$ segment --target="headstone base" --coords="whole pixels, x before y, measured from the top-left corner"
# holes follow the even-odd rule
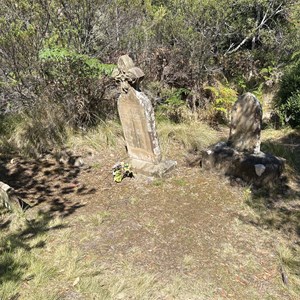
[[[131,161],[131,165],[134,171],[134,173],[140,174],[148,176],[158,177],[162,177],[164,174],[173,169],[176,167],[177,163],[176,161],[168,160],[162,161],[157,164],[150,162],[136,159],[132,159]]]
[[[280,181],[281,176],[284,169],[285,159],[261,152],[251,154],[244,152],[240,152],[228,146],[225,142],[221,142],[202,152],[201,166],[205,169],[215,169],[228,176],[238,177],[250,184],[252,184],[258,187],[268,186],[269,187],[277,185]]]

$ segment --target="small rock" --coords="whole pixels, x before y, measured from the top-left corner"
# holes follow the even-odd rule
[[[73,286],[75,286],[79,283],[80,279],[78,276],[74,281],[73,284]]]
[[[80,167],[84,165],[84,163],[82,159],[83,158],[77,158],[74,163],[75,168],[76,167]]]
[[[253,167],[255,167],[255,171],[256,173],[259,177],[263,174],[266,169],[266,167],[262,164],[257,164]]]

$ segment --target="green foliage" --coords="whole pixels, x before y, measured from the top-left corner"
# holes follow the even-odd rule
[[[176,123],[178,123],[184,120],[185,116],[184,116],[187,109],[185,101],[183,101],[183,98],[186,98],[188,94],[189,96],[190,91],[184,88],[181,88],[177,89],[163,89],[162,94],[163,98],[167,98],[166,99],[163,104],[159,105],[157,109],[157,113],[159,118],[162,119],[168,119]]]
[[[298,91],[298,92],[289,97],[285,103],[280,106],[280,111],[285,117],[285,121],[293,128],[300,126],[300,91]]]
[[[92,58],[87,55],[78,53],[74,50],[64,48],[56,47],[43,49],[39,53],[39,58],[41,62],[44,77],[47,83],[47,88],[51,90],[50,92],[55,98],[56,102],[61,103],[66,115],[68,118],[68,123],[73,126],[85,126],[97,122],[97,118],[101,113],[101,102],[105,88],[104,83],[109,80],[109,77],[114,69],[115,65],[111,64],[101,64],[98,59]],[[95,86],[102,87],[101,91]],[[102,110],[104,113],[104,106]]]
[[[190,92],[188,89],[184,88],[178,88],[180,89],[171,90],[169,95],[165,102],[167,106],[168,105],[174,107],[179,107],[185,104],[186,103],[182,100],[182,96],[183,97],[187,96]]]
[[[293,64],[287,68],[281,80],[280,86],[277,97],[278,98],[278,102],[276,102],[280,105],[285,103],[292,95],[300,90],[300,59],[299,61],[294,64]]]
[[[70,64],[70,67],[76,69],[71,71],[75,73],[82,76],[87,76],[91,78],[100,76],[104,74],[104,75],[111,76],[112,72],[116,65],[110,64],[102,64],[98,59],[89,57],[88,55],[81,54],[66,48],[54,47],[56,48],[48,48],[42,49],[39,53],[39,59],[44,63],[50,62],[53,67],[53,63],[61,66],[61,64]],[[60,75],[56,73],[58,72],[53,71],[55,76]],[[62,69],[64,69],[64,65]]]
[[[300,125],[300,60],[295,63],[292,63],[292,65],[287,67],[286,71],[283,76],[281,80],[280,87],[278,92],[277,97],[276,107],[282,120],[286,122],[292,126],[292,127],[296,127]]]
[[[213,107],[214,110],[221,113],[224,117],[228,121],[230,117],[230,113],[233,105],[237,99],[237,91],[236,91],[227,85],[223,85],[220,81],[216,86],[209,86],[205,87],[205,90],[209,90],[212,94],[214,98]]]
[[[45,98],[61,108],[65,116],[65,123],[74,127],[86,127],[95,124],[99,119],[114,116],[116,93],[112,91],[113,84],[109,76],[119,55],[127,52],[147,74],[147,79],[158,81],[164,86],[168,86],[170,92],[158,96],[166,100],[159,108],[163,117],[171,118],[177,122],[184,119],[190,112],[185,102],[189,102],[194,114],[201,108],[206,107],[201,93],[203,84],[225,76],[231,83],[235,78],[240,84],[240,88],[248,91],[252,77],[255,83],[250,86],[261,92],[259,84],[273,73],[269,66],[276,68],[278,64],[287,61],[287,53],[295,53],[293,59],[296,60],[299,47],[299,6],[297,0],[289,0],[289,2],[260,0],[250,1],[243,0],[231,1],[204,0],[182,1],[173,0],[161,1],[148,1],[132,0],[128,6],[128,1],[76,0],[62,1],[2,0],[0,12],[0,104],[1,111],[12,113],[26,112],[32,119],[32,107],[39,106]],[[228,114],[233,93],[227,85],[215,94],[214,112],[224,115]],[[187,96],[187,90],[191,93],[192,97]]]

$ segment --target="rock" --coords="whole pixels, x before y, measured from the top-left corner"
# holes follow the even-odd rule
[[[266,186],[270,187],[276,185],[280,182],[280,178],[284,169],[284,159],[268,154],[262,152],[250,154],[245,152],[240,152],[224,143],[219,143],[202,152],[202,157],[201,164],[204,169],[215,169],[219,171],[224,175],[237,177],[242,179],[246,182],[254,185],[258,187]]]
[[[13,188],[6,184],[0,181],[0,204],[2,201],[3,206],[10,210],[16,210],[14,209],[21,210],[25,210],[32,206],[31,205],[25,201],[17,197]]]
[[[13,192],[13,188],[12,188],[8,185],[2,182],[0,182],[0,201],[4,207],[5,207],[10,210],[11,210],[11,206],[10,197]]]
[[[255,167],[255,171],[258,176],[261,176],[264,172],[266,168],[263,164],[257,164],[253,167]]]
[[[79,158],[76,158],[73,165],[75,166],[73,167],[82,167],[84,164],[84,162],[82,158],[81,157],[77,157]]]

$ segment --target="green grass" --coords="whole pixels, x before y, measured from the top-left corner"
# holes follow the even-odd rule
[[[99,151],[109,148],[115,148],[124,149],[125,142],[121,125],[116,121],[108,121],[104,122],[100,120],[98,126],[82,131],[77,131],[70,129],[62,116],[62,111],[56,106],[50,106],[45,104],[37,109],[32,116],[23,114],[11,116],[2,117],[0,131],[0,152],[5,153],[16,153],[27,156],[35,157],[46,151],[53,150],[58,151],[62,148],[68,147],[76,151],[86,152],[93,151]],[[214,130],[203,123],[198,122],[178,123],[177,124],[166,121],[162,121],[157,124],[159,137],[164,154],[169,152],[171,146],[170,142],[178,143],[187,150],[199,151],[219,140],[220,135]],[[38,116],[42,113],[43,117]]]
[[[110,214],[110,213],[106,211],[102,211],[92,215],[90,218],[90,222],[95,226],[100,226],[103,222],[109,218]]]
[[[280,268],[281,275],[285,277],[286,282],[285,283],[289,289],[293,293],[295,297],[300,294],[300,247],[296,247],[285,242],[282,242],[277,248],[278,257]]]
[[[62,225],[59,220],[52,220],[46,215],[42,213],[38,213],[34,219],[27,220],[24,215],[10,214],[1,212],[1,222],[10,220],[9,227],[1,231],[0,236],[0,285],[0,299],[10,299],[19,294],[24,284],[30,281],[36,286],[44,285],[57,276],[57,272],[53,266],[45,264],[43,260],[42,252],[47,239],[47,234],[48,230],[58,228]]]

